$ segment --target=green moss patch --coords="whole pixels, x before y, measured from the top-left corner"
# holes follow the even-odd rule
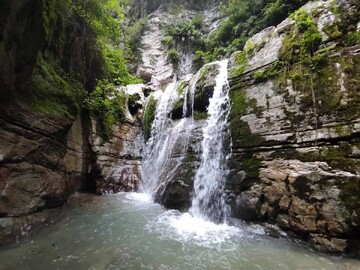
[[[232,67],[231,68],[229,72],[229,78],[235,78],[243,74],[244,71],[246,66],[246,52],[244,51],[237,51],[239,52],[235,52],[232,56],[234,59],[234,66]]]
[[[155,118],[156,106],[157,102],[153,96],[150,96],[145,112],[144,123],[144,134],[145,140],[147,140],[149,139],[151,135],[151,131],[152,123]]]
[[[276,62],[270,66],[266,67],[265,69],[259,70],[254,72],[253,77],[254,81],[258,83],[258,82],[262,82],[266,81],[271,78],[275,77],[282,73],[284,68],[284,63],[278,61]]]
[[[258,178],[260,173],[261,163],[261,161],[253,156],[254,155],[249,155],[241,158],[241,169],[245,171],[245,172],[249,177]]]
[[[32,75],[32,81],[34,98],[29,105],[36,111],[47,114],[57,116],[65,116],[72,119],[76,116],[78,109],[78,105],[76,100],[76,96],[82,88],[79,84],[75,84],[75,87],[79,87],[81,89],[74,89],[72,83],[64,79],[67,77],[65,73],[54,60],[45,60],[41,53],[39,53],[36,66]]]
[[[193,116],[194,120],[203,120],[207,119],[208,115],[206,112],[204,112],[194,111]]]
[[[345,142],[344,142],[342,143],[341,143],[337,146],[331,146],[326,148],[321,151],[319,156],[318,159],[322,161],[326,161],[331,167],[336,168],[342,170],[349,171],[355,173],[359,165],[360,167],[360,162],[358,162],[348,157],[350,156],[352,152],[352,148],[350,144]]]

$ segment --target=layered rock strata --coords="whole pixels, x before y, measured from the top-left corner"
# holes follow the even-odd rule
[[[356,22],[352,20],[353,26],[349,25],[346,31],[340,24],[359,13],[357,4],[338,2],[338,9],[334,8],[332,1],[312,2],[299,11],[311,16],[322,40],[318,51],[313,54],[301,55],[301,44],[292,52],[293,62],[289,64],[288,58],[284,57],[285,52],[295,47],[288,42],[296,42],[298,19],[288,19],[278,26],[266,29],[249,40],[246,45],[244,51],[235,53],[230,62],[230,75],[231,97],[233,103],[230,115],[230,126],[233,143],[233,158],[230,165],[232,170],[228,183],[229,202],[232,206],[233,216],[252,221],[265,221],[270,222],[289,232],[294,232],[317,248],[332,252],[340,252],[358,250],[360,221],[359,202],[360,181],[359,138],[360,131],[359,88],[360,74],[359,65],[360,61],[359,46],[347,47],[340,40],[347,38],[342,32],[356,29]]]

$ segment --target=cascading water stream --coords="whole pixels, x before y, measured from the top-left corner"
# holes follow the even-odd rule
[[[228,135],[227,126],[227,122],[230,105],[229,95],[228,97],[229,89],[227,78],[227,60],[210,64],[217,66],[219,73],[215,80],[215,85],[212,98],[210,98],[207,110],[208,117],[202,128],[202,139],[200,147],[201,151],[201,160],[200,165],[195,173],[194,180],[194,192],[190,212],[194,217],[206,220],[219,222],[224,220],[228,214],[228,209],[226,204],[225,204],[222,191],[227,172],[226,161],[227,155],[224,146],[224,138]],[[158,100],[150,138],[147,144],[147,152],[144,158],[143,169],[145,180],[142,187],[143,192],[150,194],[154,197],[158,190],[162,188],[167,182],[176,177],[176,170],[179,166],[183,166],[182,159],[186,156],[191,135],[192,130],[196,124],[193,118],[196,86],[200,71],[193,78],[189,86],[184,91],[183,119],[176,121],[171,120],[171,112],[178,96],[175,83],[170,84]]]
[[[229,94],[229,87],[227,79],[227,59],[217,63],[219,66],[219,73],[216,79],[216,85],[208,109],[208,118],[203,129],[202,152],[201,163],[196,173],[194,181],[194,193],[190,213],[194,216],[204,219],[218,222],[224,220],[228,214],[228,208],[224,201],[222,189],[226,178],[227,171],[226,162],[227,156],[224,152],[224,138],[227,134],[227,123],[230,105]]]
[[[144,157],[143,166],[143,175],[145,180],[140,190],[150,195],[155,198],[157,192],[168,179],[173,179],[176,175],[177,168],[182,164],[182,160],[186,157],[186,153],[192,129],[192,122],[189,124],[189,119],[185,118],[178,121],[173,121],[171,118],[171,112],[175,102],[178,97],[177,88],[177,84],[174,82],[169,84],[164,93],[159,97],[156,108],[155,114],[155,118],[152,124],[151,133],[151,137],[146,145],[147,150]]]
[[[159,180],[162,170],[167,160],[169,149],[169,135],[168,129],[171,125],[171,120],[169,117],[173,103],[177,97],[176,91],[176,82],[172,82],[167,87],[159,99],[155,114],[155,118],[152,124],[151,132],[152,136],[147,143],[146,148],[148,150],[145,154],[143,168],[146,179],[142,185],[141,188],[143,192],[153,195],[155,189]]]

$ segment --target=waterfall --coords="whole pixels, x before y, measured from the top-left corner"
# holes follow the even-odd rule
[[[155,118],[152,124],[151,132],[151,136],[146,145],[146,151],[143,162],[143,178],[146,180],[142,183],[141,190],[142,191],[149,194],[154,198],[158,189],[162,187],[165,183],[176,176],[176,169],[182,164],[182,160],[186,155],[189,141],[193,127],[193,123],[186,118],[184,118],[178,121],[173,121],[171,118],[171,113],[175,101],[179,97],[177,91],[177,84],[174,82],[167,86],[166,90],[158,99],[157,105],[155,113]]]
[[[152,124],[151,132],[151,136],[146,145],[146,151],[143,164],[143,172],[146,179],[141,187],[142,191],[153,195],[155,189],[160,179],[161,173],[168,157],[168,152],[172,149],[169,149],[170,135],[169,130],[171,126],[171,120],[169,117],[173,103],[177,97],[176,88],[176,82],[171,82],[158,99],[155,115],[155,118]],[[159,90],[156,94],[162,93]]]
[[[197,169],[193,174],[194,188],[190,211],[193,216],[207,220],[220,222],[228,216],[228,209],[223,197],[223,188],[227,173],[227,152],[224,146],[225,137],[229,136],[227,123],[230,105],[229,95],[229,88],[227,80],[227,60],[211,64],[217,66],[219,72],[215,79],[213,95],[209,100],[207,111],[208,117],[206,121],[195,121],[193,117],[196,87],[200,71],[196,74],[182,93],[184,100],[182,120],[171,120],[171,113],[175,103],[179,98],[177,91],[177,86],[176,82],[170,83],[163,94],[160,90],[155,113],[155,118],[152,124],[151,137],[146,146],[146,151],[143,162],[143,177],[145,181],[142,186],[142,191],[152,195],[154,199],[161,197],[166,185],[178,178],[178,169],[182,170],[187,169],[184,159],[187,155],[190,148],[195,149],[195,153],[202,153],[199,157],[200,162]],[[194,134],[195,130],[201,131],[197,145],[189,147],[190,142],[194,142]]]
[[[184,98],[183,111],[183,115],[182,113],[183,118],[189,117],[193,117],[194,110],[195,94],[196,89],[196,85],[199,75],[200,71],[198,72],[197,72],[189,82],[189,85],[185,88],[184,93]]]
[[[230,105],[229,94],[229,88],[227,78],[227,65],[228,61],[226,60],[217,63],[220,65],[218,76],[216,78],[216,85],[207,111],[209,116],[203,128],[203,139],[201,145],[202,150],[201,163],[196,173],[194,181],[194,193],[190,213],[195,216],[208,220],[217,221],[223,220],[228,214],[228,208],[225,203],[222,190],[226,177],[227,171],[226,162],[227,156],[224,152],[224,137],[227,136],[227,123]]]

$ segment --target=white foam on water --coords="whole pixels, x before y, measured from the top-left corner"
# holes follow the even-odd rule
[[[127,198],[123,201],[128,202],[129,202],[137,204],[142,204],[146,203],[146,204],[150,203],[153,204],[153,201],[151,195],[146,193],[137,193],[133,192],[131,193],[126,193],[125,198]]]
[[[231,238],[242,236],[242,230],[239,228],[230,226],[226,224],[218,224],[195,217],[188,213],[181,213],[175,210],[169,210],[159,216],[148,224],[147,229],[153,232],[160,232],[160,237],[166,239],[166,238],[178,241],[184,244],[191,243],[199,246],[211,248],[212,247],[216,247],[220,244],[232,245]]]

